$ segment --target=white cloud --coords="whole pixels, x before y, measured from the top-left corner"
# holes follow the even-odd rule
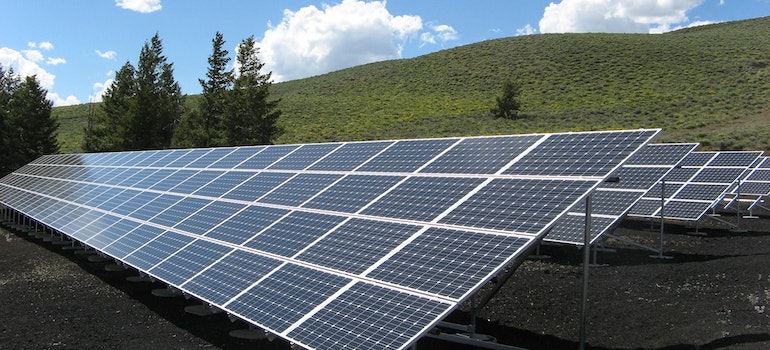
[[[45,41],[47,42],[42,42],[38,44],[38,48],[48,51],[52,50],[54,48],[53,43]]]
[[[262,41],[258,45],[266,71],[272,71],[274,80],[281,81],[302,78],[348,67],[372,62],[401,57],[401,49],[404,41],[417,36],[423,25],[420,17],[411,15],[393,16],[385,7],[386,1],[374,1],[344,0],[339,5],[323,5],[322,10],[312,6],[303,7],[297,11],[284,10],[284,15],[280,24],[271,27],[264,34]],[[444,34],[452,32],[445,29]]]
[[[681,29],[713,24],[721,22],[715,21],[696,21],[683,26],[678,26],[672,27],[669,25],[661,25],[650,29],[650,34],[658,34]]]
[[[116,56],[116,52],[111,50],[104,52],[103,52],[99,50],[94,51],[102,58],[112,60],[114,60]]]
[[[458,36],[457,32],[453,27],[446,25],[435,25],[437,26],[432,26],[432,28],[440,39],[442,41],[446,41],[457,40]]]
[[[48,92],[46,98],[52,102],[54,106],[64,106],[80,104],[81,103],[76,96],[70,95],[65,98],[61,98],[57,93]]]
[[[103,96],[106,90],[113,84],[114,80],[112,77],[104,82],[97,82],[92,85],[92,95],[89,96],[89,102],[103,102]]]
[[[529,24],[528,23],[525,27],[517,29],[516,32],[516,36],[529,35],[536,34],[537,30]]]
[[[63,58],[56,57],[58,58],[56,58],[50,57],[46,60],[46,64],[49,65],[51,65],[66,64],[66,60]]]
[[[162,9],[161,0],[115,0],[116,6],[120,7],[124,9],[130,10],[142,13],[149,13],[157,11]]]
[[[0,64],[6,69],[10,66],[15,73],[22,77],[27,76],[35,75],[41,86],[50,91],[54,84],[55,76],[42,68],[34,61],[27,58],[20,52],[3,46],[0,50]]]
[[[39,62],[43,60],[44,58],[43,54],[40,51],[36,50],[22,50],[22,54],[23,53],[25,58],[28,60],[35,62]]]
[[[542,18],[539,23],[541,33],[587,32],[642,33],[658,32],[656,28],[666,28],[689,21],[686,12],[702,4],[703,0],[681,0],[677,1],[667,0],[562,0],[559,4],[552,3],[546,7]]]

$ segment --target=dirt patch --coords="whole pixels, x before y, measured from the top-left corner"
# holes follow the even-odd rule
[[[673,259],[651,259],[648,251],[611,239],[603,245],[615,251],[597,253],[598,262],[605,266],[591,268],[587,336],[589,349],[770,349],[770,219],[765,218],[741,221],[750,233],[732,233],[723,225],[705,220],[700,229],[706,236],[687,234],[694,228],[685,224],[666,224],[665,251]],[[232,322],[222,314],[200,317],[184,313],[183,308],[197,302],[180,298],[165,299],[152,296],[151,289],[166,287],[159,283],[133,283],[125,280],[135,272],[105,272],[103,263],[93,263],[81,256],[23,234],[0,230],[0,297],[3,315],[0,319],[0,349],[129,349],[148,348],[171,349],[288,349],[290,345],[282,341],[244,341],[227,336],[230,330],[247,328],[243,322]],[[572,246],[544,245],[540,252],[552,257],[545,260],[530,260],[521,265],[479,315],[479,331],[494,335],[502,343],[533,349],[577,349],[582,277],[582,251]],[[658,230],[650,231],[648,221],[627,221],[615,231],[621,237],[653,246],[658,245]],[[425,338],[418,343],[418,348],[464,348]],[[468,308],[464,307],[449,317],[453,322],[468,322]]]

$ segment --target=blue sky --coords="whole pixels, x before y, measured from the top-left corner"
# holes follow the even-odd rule
[[[375,1],[351,0],[291,0],[287,1],[243,0],[217,1],[189,0],[0,0],[0,65],[23,75],[36,75],[56,106],[100,101],[103,89],[111,83],[114,74],[127,60],[135,65],[142,45],[157,32],[162,39],[165,54],[174,65],[175,75],[185,94],[198,94],[201,90],[198,79],[205,76],[212,38],[217,31],[223,34],[231,57],[241,39],[254,35],[267,71],[272,71],[275,82],[302,78],[375,61],[413,57],[445,49],[495,38],[556,32],[598,32],[659,33],[689,26],[761,17],[770,15],[770,0],[550,0],[480,0],[476,1],[402,0]]]

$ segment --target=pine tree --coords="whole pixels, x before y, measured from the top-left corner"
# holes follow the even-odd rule
[[[52,102],[46,99],[47,91],[40,86],[35,76],[27,76],[13,91],[9,105],[9,111],[7,127],[10,132],[8,142],[13,145],[9,162],[13,168],[17,168],[43,155],[48,154],[58,153],[59,149],[57,138],[58,123],[51,117]]]
[[[124,150],[129,147],[126,139],[129,128],[129,123],[135,109],[135,93],[136,89],[135,74],[135,68],[127,61],[116,73],[113,83],[108,87],[103,96],[102,113],[94,114],[89,116],[88,124],[84,131],[84,148],[87,152],[114,151]]]
[[[10,136],[8,124],[8,119],[10,112],[10,103],[12,95],[19,83],[19,79],[13,73],[12,67],[5,71],[0,65],[0,151],[0,176],[4,176],[15,169],[10,163],[10,152],[12,148],[12,144],[7,141]]]
[[[84,146],[87,151],[139,150],[168,148],[171,144],[175,128],[179,123],[184,110],[184,97],[178,84],[173,77],[173,66],[162,53],[162,44],[157,32],[142,48],[136,68],[127,62],[116,74],[116,78],[103,97],[104,115],[94,115],[85,130],[85,141]]]
[[[513,119],[517,118],[521,105],[519,99],[521,88],[519,84],[509,80],[504,84],[502,96],[496,98],[496,104],[494,108],[489,111],[496,117],[509,119]]]
[[[227,94],[231,91],[232,81],[232,73],[227,70],[227,65],[230,61],[227,50],[223,49],[225,42],[221,33],[217,32],[212,42],[212,53],[208,60],[209,66],[206,76],[207,80],[199,79],[202,88],[201,101],[196,110],[188,112],[175,132],[174,145],[182,147],[207,147],[223,145],[222,124],[227,102]]]
[[[227,145],[234,145],[271,144],[280,132],[277,122],[281,112],[276,108],[280,100],[269,101],[269,92],[271,72],[264,74],[260,72],[264,65],[259,59],[256,45],[253,36],[243,40],[239,45],[236,60],[236,66],[233,90],[229,98],[227,111],[225,115],[223,128]]]
[[[145,43],[140,53],[135,79],[136,81],[135,108],[129,119],[126,141],[126,149],[151,149],[166,148],[170,146],[174,131],[182,116],[184,99],[179,85],[173,77],[173,64],[167,62],[166,58],[162,53],[163,47],[157,32],[151,39],[149,43]]]

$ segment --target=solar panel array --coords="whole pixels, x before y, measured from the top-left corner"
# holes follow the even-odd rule
[[[619,178],[618,182],[603,182],[592,195],[591,228],[589,243],[593,243],[616,225],[647,191],[657,183],[699,145],[696,143],[683,143],[679,144],[649,144],[631,158],[613,175]],[[557,222],[546,237],[546,241],[580,245],[584,244],[584,227],[586,208],[585,203],[580,203],[571,209],[569,213]]]
[[[752,167],[745,177],[740,182],[739,186],[733,186],[731,189],[731,193],[744,195],[761,196],[766,196],[770,195],[770,157],[762,157],[758,159],[756,166]]]
[[[564,213],[661,131],[644,130],[270,146],[44,156],[0,180],[0,202],[30,218],[225,311],[303,347],[321,349],[391,349],[408,347],[496,274],[527,251]]]
[[[680,163],[680,167],[673,169],[665,178],[664,214],[665,218],[689,221],[698,221],[707,211],[715,206],[724,196],[733,184],[743,177],[748,168],[761,156],[762,151],[736,151],[732,152],[692,152]],[[631,210],[628,215],[639,217],[660,217],[662,184],[657,184],[648,191]]]

